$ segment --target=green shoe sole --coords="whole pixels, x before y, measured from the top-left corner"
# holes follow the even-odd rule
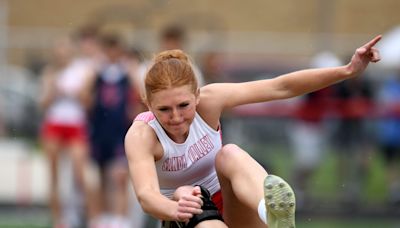
[[[281,178],[277,176],[273,175],[268,175],[264,181],[264,191],[265,205],[267,209],[267,219],[269,228],[295,228],[295,195],[292,189],[288,183]]]

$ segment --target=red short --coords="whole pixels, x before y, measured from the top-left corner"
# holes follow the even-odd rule
[[[212,200],[215,204],[217,206],[218,210],[222,216],[223,214],[223,200],[221,191],[216,192],[212,197]]]
[[[54,139],[60,140],[63,143],[69,143],[73,141],[86,141],[88,140],[87,129],[85,125],[69,125],[59,124],[49,123],[47,122],[42,126],[41,131],[41,136],[43,140]]]

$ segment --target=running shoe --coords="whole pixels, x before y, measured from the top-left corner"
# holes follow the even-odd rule
[[[273,175],[268,175],[264,181],[264,192],[265,204],[267,211],[267,220],[269,228],[295,228],[295,196],[293,191],[289,184],[281,178],[277,176]]]

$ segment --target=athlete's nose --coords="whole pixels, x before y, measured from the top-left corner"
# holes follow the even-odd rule
[[[172,109],[171,118],[171,122],[174,123],[179,123],[181,120],[181,115],[178,109]]]

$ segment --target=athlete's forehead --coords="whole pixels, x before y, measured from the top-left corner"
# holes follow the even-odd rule
[[[195,95],[192,91],[190,86],[188,85],[184,85],[186,86],[175,87],[166,89],[153,93],[151,101],[151,105],[154,107],[163,106],[173,106],[179,104],[183,102],[189,102],[195,99]]]

